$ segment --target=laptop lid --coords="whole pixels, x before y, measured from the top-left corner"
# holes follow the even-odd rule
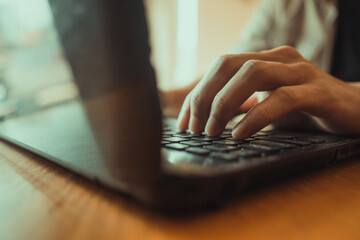
[[[160,157],[161,115],[154,72],[149,59],[150,51],[147,28],[143,4],[141,0],[123,1],[110,1],[92,0],[82,1],[60,0],[50,0],[49,2],[53,15],[53,19],[64,54],[68,62],[75,81],[80,93],[80,97],[77,102],[39,110],[35,113],[24,115],[0,123],[1,136],[72,170],[110,186],[127,191],[138,192],[137,195],[145,195],[144,191],[149,191],[160,174]],[[50,82],[52,76],[48,75]]]
[[[98,149],[102,152],[103,158],[111,173],[121,180],[136,185],[149,185],[159,173],[160,161],[161,112],[159,106],[155,76],[154,71],[150,63],[150,49],[148,41],[148,33],[144,8],[142,0],[128,1],[108,1],[92,0],[82,1],[60,0],[49,0],[59,38],[65,55],[73,72],[74,78],[80,92],[81,98],[92,133],[96,140]]]

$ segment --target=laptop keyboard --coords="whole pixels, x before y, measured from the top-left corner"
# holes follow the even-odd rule
[[[222,135],[215,137],[211,137],[204,134],[195,134],[188,132],[180,132],[175,128],[168,125],[163,125],[162,147],[170,151],[180,151],[188,154],[206,157],[216,161],[227,163],[232,162],[238,162],[245,159],[249,159],[271,155],[292,150],[304,148],[308,148],[314,145],[325,143],[326,139],[317,136],[300,134],[295,133],[291,134],[285,132],[273,131],[261,131],[246,139],[242,140],[233,138],[231,134],[232,130],[226,128]]]

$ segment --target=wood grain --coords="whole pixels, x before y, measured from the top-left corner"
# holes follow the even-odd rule
[[[158,239],[195,239],[319,239],[360,239],[360,161],[353,160],[340,163],[333,167],[314,171],[274,184],[247,193],[222,209],[192,214],[180,217],[166,216],[144,208],[123,196],[112,191],[103,188],[33,154],[7,143],[0,142],[0,240],[34,240],[65,239],[69,240],[94,239]]]

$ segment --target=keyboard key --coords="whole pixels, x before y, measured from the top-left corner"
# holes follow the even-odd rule
[[[291,140],[285,140],[282,142],[286,143],[295,144],[301,146],[306,146],[311,144],[312,143],[308,141],[304,141],[299,139],[295,139]]]
[[[188,148],[188,146],[183,144],[177,143],[170,143],[172,144],[168,144],[164,145],[168,148],[169,148],[177,150],[183,150],[187,148]]]
[[[172,142],[162,140],[161,143],[161,145],[170,144]]]
[[[274,146],[270,146],[258,144],[252,143],[248,143],[246,144],[242,144],[238,146],[244,148],[249,149],[253,149],[253,150],[267,153],[272,152],[280,151],[281,149],[281,147]]]
[[[250,141],[256,140],[254,138],[250,137],[249,138],[243,139],[243,140],[247,142],[252,142]]]
[[[240,139],[230,138],[225,139],[227,140],[237,142],[238,144],[245,143],[250,142],[245,140]]]
[[[233,146],[237,146],[239,143],[239,141],[235,141],[226,139],[225,140],[221,140],[215,141],[212,143],[217,144],[224,145]]]
[[[173,134],[174,137],[179,137],[188,138],[202,136],[199,134],[185,133],[176,133],[178,134]]]
[[[232,130],[233,129],[225,129],[223,132],[223,134],[230,134],[231,136]]]
[[[238,159],[238,157],[229,153],[215,152],[217,153],[212,153],[211,152],[210,157],[217,160],[234,161],[237,161]]]
[[[187,138],[175,137],[171,137],[169,138],[163,138],[163,140],[172,142],[173,143],[178,143],[182,141],[187,141],[191,140]]]
[[[225,138],[232,138],[232,135],[230,134],[222,134],[218,137]]]
[[[199,137],[193,137],[192,140],[196,140],[201,141],[210,142],[220,140],[225,139],[225,137],[213,137],[205,136],[201,136]]]
[[[239,148],[234,146],[218,145],[207,145],[209,146],[205,146],[203,147],[212,151],[223,152],[235,150],[239,149]]]
[[[181,142],[186,145],[192,146],[196,147],[194,146],[201,146],[199,147],[206,145],[211,145],[211,143],[209,142],[196,141],[192,140],[193,141],[189,141]]]
[[[270,146],[275,146],[279,147],[283,149],[287,149],[296,148],[297,146],[297,145],[285,143],[276,142],[264,140],[256,140],[251,143],[253,143],[265,145]]]
[[[311,142],[313,144],[319,144],[327,142],[323,139],[318,138],[314,138],[310,137],[311,138],[306,137],[305,138],[295,139],[294,140],[294,141],[301,140],[299,141]]]
[[[311,144],[311,142],[299,140],[282,139],[269,137],[256,137],[256,139],[265,140],[267,140],[271,141],[284,143],[293,144],[300,146],[306,146]]]
[[[261,152],[256,151],[249,149],[240,149],[242,150],[233,151],[228,154],[231,154],[237,157],[238,158],[244,158],[253,157],[261,155]]]
[[[185,149],[187,150],[185,151],[195,154],[202,155],[206,155],[210,153],[210,150],[204,148],[198,147],[190,147]]]
[[[293,139],[297,137],[292,135],[278,134],[271,134],[273,135],[268,136],[272,138],[285,139]]]
[[[201,137],[202,135],[203,134],[199,134],[187,133],[187,136],[192,137]]]
[[[263,132],[261,131],[257,133],[252,136],[252,137],[261,136],[267,136],[271,134],[268,132]]]
[[[162,134],[170,135],[178,133],[177,132],[173,130],[169,130],[167,131],[163,131]]]

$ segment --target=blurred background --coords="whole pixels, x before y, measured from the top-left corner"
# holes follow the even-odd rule
[[[0,0],[0,119],[14,112],[30,112],[35,110],[39,107],[47,107],[77,98],[77,90],[72,80],[72,74],[59,46],[55,29],[53,28],[51,12],[47,0]],[[216,57],[224,53],[236,40],[250,15],[261,0],[143,0],[146,6],[150,31],[150,41],[152,48],[152,62],[156,71],[159,87],[164,90],[185,85],[204,74],[211,63]]]
[[[237,40],[241,31],[254,10],[259,4],[261,0],[155,0],[146,0],[147,5],[151,37],[152,51],[153,49],[152,60],[157,73],[159,87],[163,89],[169,89],[185,85],[204,74],[214,59],[218,56],[226,52]]]
[[[77,91],[72,81],[72,77],[67,64],[61,52],[58,42],[56,32],[53,27],[51,13],[47,0],[0,0],[0,118],[7,116],[16,110],[17,113],[22,113],[34,111],[39,107],[47,107],[65,101],[72,99],[77,96]]]

